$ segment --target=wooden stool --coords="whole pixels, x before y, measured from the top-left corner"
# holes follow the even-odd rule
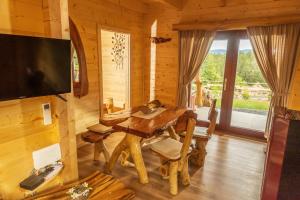
[[[86,142],[93,143],[94,145],[94,160],[97,161],[100,159],[100,154],[103,153],[105,160],[106,164],[107,162],[108,164],[110,157],[109,153],[103,141],[110,133],[104,134],[99,134],[95,132],[89,131],[87,131],[81,135],[82,140]]]

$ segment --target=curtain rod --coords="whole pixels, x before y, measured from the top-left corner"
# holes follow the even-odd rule
[[[283,24],[300,23],[300,16],[299,14],[297,15],[278,16],[262,17],[257,18],[237,19],[230,20],[214,21],[207,21],[191,23],[185,23],[173,24],[172,28],[176,31],[191,30],[201,30],[216,31],[237,30],[242,30],[248,28],[246,27],[255,26],[270,26],[272,25]]]

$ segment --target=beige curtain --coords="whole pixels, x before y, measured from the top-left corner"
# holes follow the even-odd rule
[[[286,25],[279,25],[267,27],[251,27],[247,28],[248,35],[250,39],[254,52],[257,61],[262,73],[272,92],[271,103],[267,121],[266,132],[265,136],[267,137],[269,133],[272,124],[272,120],[274,113],[274,108],[278,106],[283,107],[287,107],[289,93],[291,86],[293,75],[296,69],[296,57],[298,49],[298,45],[300,33],[300,24],[288,24]]]
[[[210,48],[214,38],[215,32],[204,31],[200,30],[193,31],[180,31],[180,53],[179,58],[180,62],[179,69],[179,81],[178,85],[177,106],[187,106],[188,102],[188,86],[195,77],[199,70]]]

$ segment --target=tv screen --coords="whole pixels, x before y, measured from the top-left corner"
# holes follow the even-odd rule
[[[0,34],[0,100],[8,100],[13,99],[60,94],[65,93],[69,93],[71,90],[71,71],[70,40],[55,39],[23,36]]]

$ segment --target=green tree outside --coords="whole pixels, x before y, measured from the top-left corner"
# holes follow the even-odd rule
[[[226,50],[216,50],[214,51],[210,51],[201,67],[200,72],[200,78],[205,88],[209,87],[209,91],[213,98],[221,99],[223,84],[225,63],[226,59]],[[236,89],[239,88],[247,88],[252,89],[259,86],[264,89],[268,89],[267,85],[256,62],[254,54],[251,50],[241,50],[239,54],[235,84]],[[237,109],[245,109],[264,110],[268,110],[269,102],[266,94],[266,99],[262,100],[253,98],[247,89],[243,89],[240,95],[235,95],[233,107]],[[220,99],[218,103],[220,105]]]

